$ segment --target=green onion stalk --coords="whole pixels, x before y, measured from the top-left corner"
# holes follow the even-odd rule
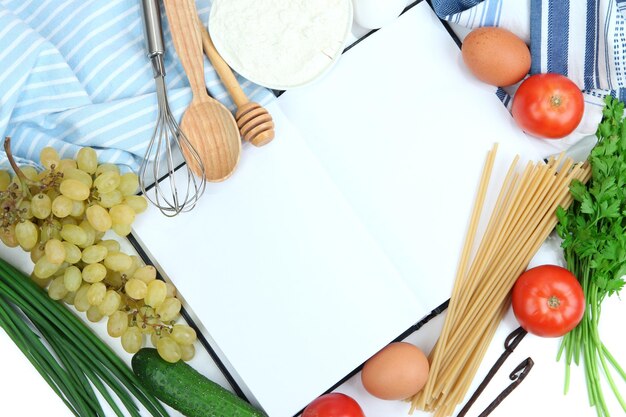
[[[127,365],[80,320],[62,304],[49,298],[47,294],[26,276],[5,261],[0,258],[0,325],[54,391],[76,417],[101,417],[106,416],[96,395],[96,389],[117,416],[141,417],[136,400],[154,417],[167,417],[168,413],[157,399],[145,389]]]

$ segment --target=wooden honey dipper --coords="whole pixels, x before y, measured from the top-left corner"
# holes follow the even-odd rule
[[[217,51],[206,28],[202,22],[198,18],[202,39],[203,49],[219,76],[222,82],[228,91],[237,107],[235,117],[240,133],[245,140],[256,146],[262,146],[270,142],[274,137],[274,123],[271,115],[264,107],[257,103],[250,101],[239,84],[232,70]]]

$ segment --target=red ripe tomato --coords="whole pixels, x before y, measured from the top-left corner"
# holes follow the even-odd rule
[[[308,405],[303,412],[302,417],[366,417],[358,403],[353,399],[345,394],[337,393],[330,393],[319,397]]]
[[[515,283],[512,294],[512,305],[515,316],[522,327],[530,333],[544,337],[561,337],[576,327],[583,317],[585,309],[585,297],[581,286],[575,276],[565,268],[553,265],[543,265],[529,270],[522,274]]]
[[[556,139],[564,137],[573,132],[579,124],[582,118],[584,110],[584,102],[582,92],[573,82],[563,75],[550,73],[533,75],[522,82],[513,98],[512,113],[514,119],[520,127],[527,133],[541,138]]]

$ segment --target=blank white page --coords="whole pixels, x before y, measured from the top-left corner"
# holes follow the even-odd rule
[[[418,298],[432,309],[449,297],[486,155],[495,142],[501,143],[491,190],[497,190],[515,153],[538,159],[533,147],[539,142],[523,134],[494,93],[495,88],[479,82],[464,67],[459,49],[427,3],[423,1],[391,24],[367,38],[346,53],[334,70],[318,83],[301,89],[288,91],[279,99],[281,107],[290,120],[301,132],[307,143],[333,179],[360,218],[396,265]],[[492,192],[488,201],[495,201]]]
[[[221,184],[210,184],[207,193],[193,211],[170,219],[163,216],[153,207],[137,218],[134,234],[163,272],[176,286],[201,327],[222,354],[244,388],[272,417],[290,417],[428,312],[425,306],[420,306],[395,269],[299,136],[274,103],[268,107],[276,122],[276,140],[263,148],[245,147],[239,167],[231,179]]]

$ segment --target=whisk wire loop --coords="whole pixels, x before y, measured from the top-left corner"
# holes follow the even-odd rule
[[[163,76],[158,74],[155,78],[158,103],[158,114],[155,129],[139,172],[141,190],[151,203],[157,207],[165,216],[172,217],[180,213],[192,210],[205,190],[206,186],[205,168],[199,155],[180,128],[170,109],[167,96],[167,92]],[[181,152],[184,146],[186,153],[185,163],[178,167],[175,162],[177,153]],[[193,163],[203,175],[196,177],[191,168]],[[149,190],[151,182],[154,181],[153,189]],[[161,174],[165,176],[160,179]],[[165,162],[165,167],[161,166]]]

